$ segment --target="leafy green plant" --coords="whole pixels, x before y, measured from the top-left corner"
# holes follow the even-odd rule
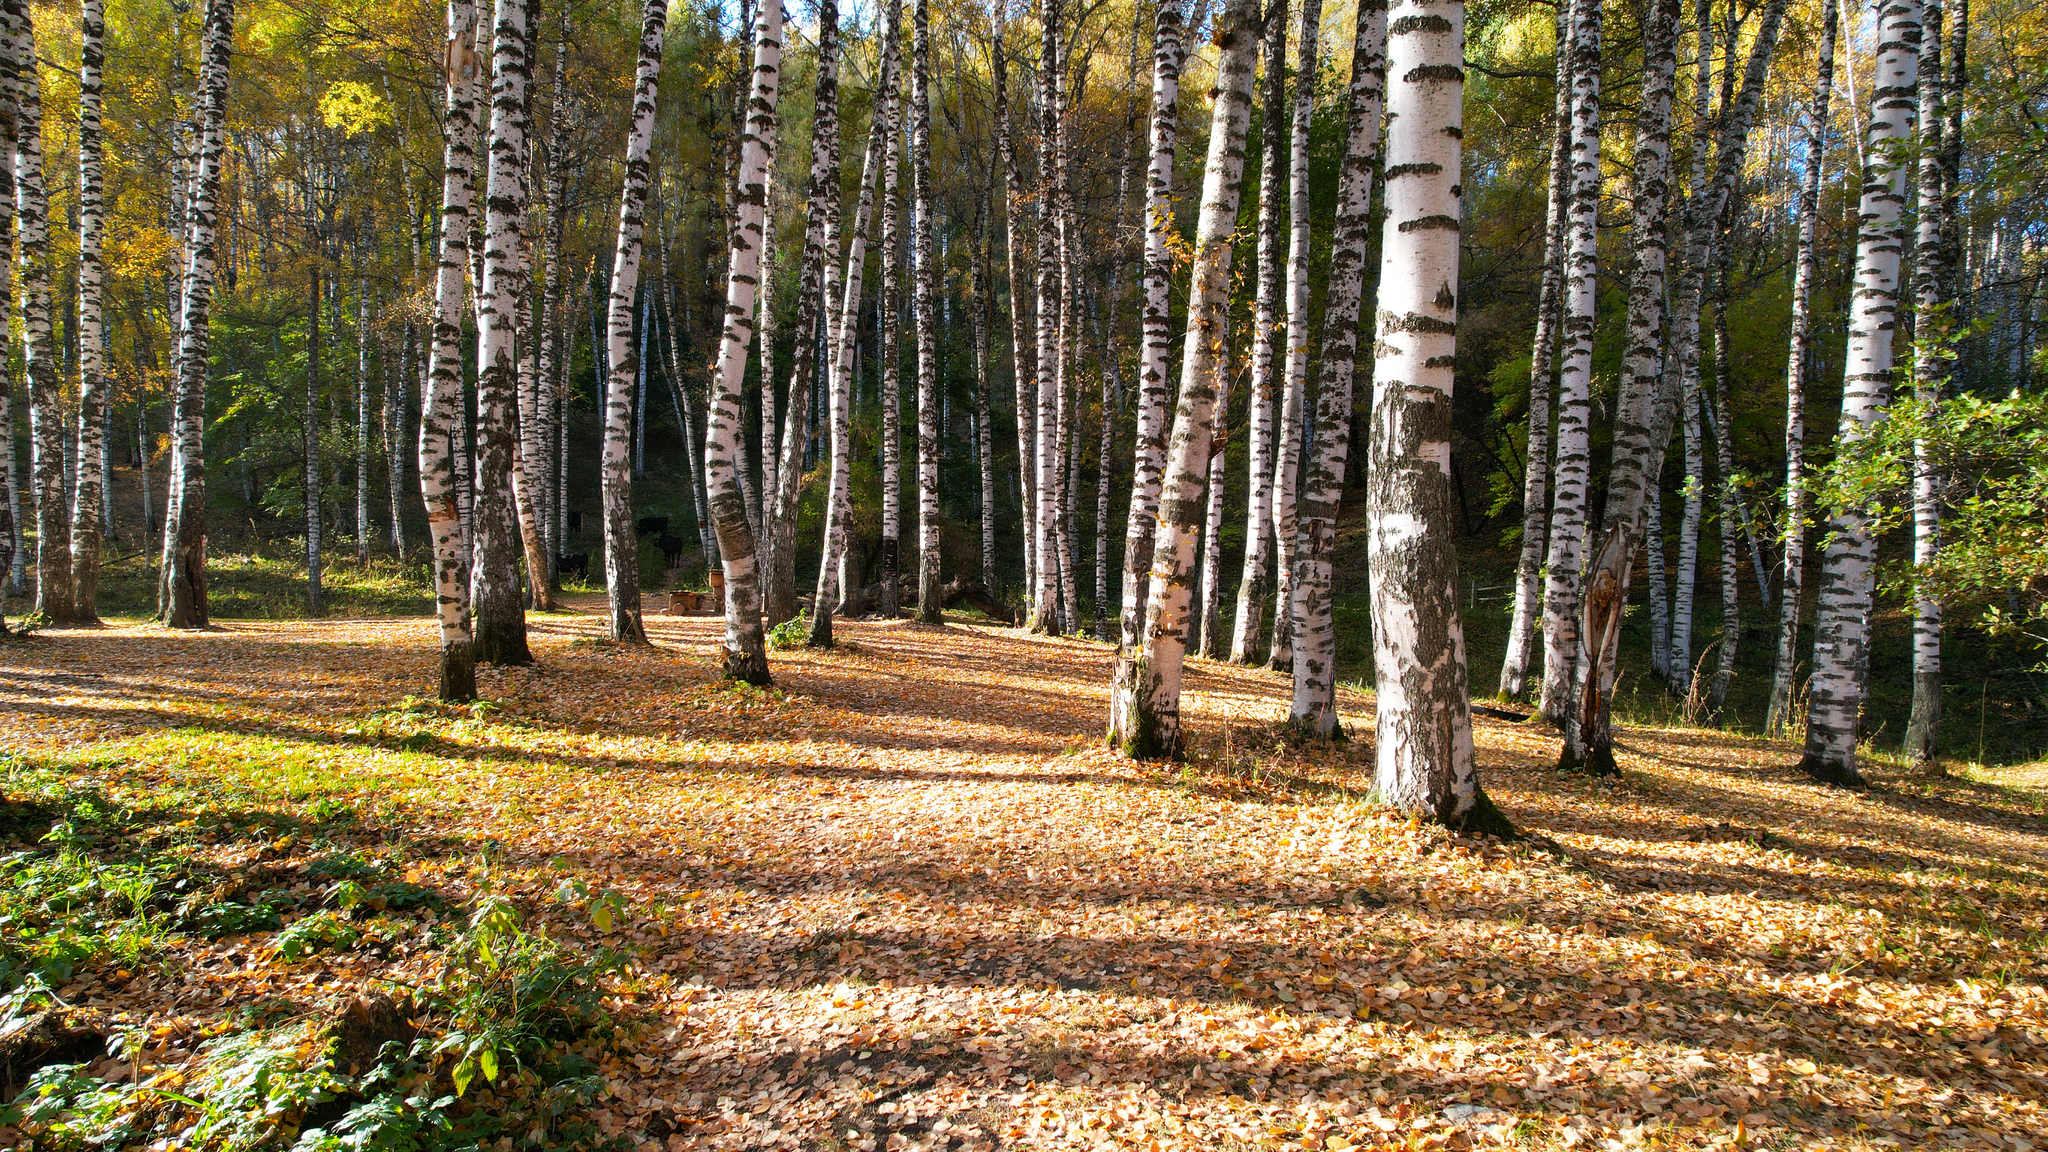
[[[319,912],[301,919],[283,930],[277,937],[276,948],[279,956],[286,960],[298,960],[319,952],[352,950],[362,941],[363,931],[327,912]]]
[[[810,629],[811,619],[809,612],[800,612],[794,617],[770,629],[767,635],[768,647],[775,650],[785,650],[803,646],[807,641]]]

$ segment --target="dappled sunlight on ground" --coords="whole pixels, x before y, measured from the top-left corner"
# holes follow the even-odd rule
[[[646,1024],[606,1066],[602,1124],[651,1147],[1029,1147],[1666,1146],[2023,1148],[2040,1143],[2048,1084],[2048,819],[2040,791],[1975,780],[1884,777],[1866,794],[1818,789],[1796,774],[1791,746],[1694,730],[1620,732],[1621,782],[1556,776],[1553,735],[1491,717],[1474,722],[1487,789],[1536,844],[1457,841],[1371,805],[1370,695],[1341,693],[1350,745],[1304,750],[1284,738],[1287,683],[1276,673],[1193,661],[1184,706],[1193,747],[1187,764],[1133,765],[1100,748],[1111,648],[980,624],[835,623],[839,650],[772,652],[773,690],[734,690],[715,683],[719,620],[647,616],[652,649],[602,641],[598,598],[532,621],[535,667],[479,670],[479,691],[497,704],[467,719],[403,704],[432,690],[434,624],[425,618],[236,623],[189,635],[128,621],[0,644],[0,737],[12,750],[58,756],[111,792],[195,779],[262,803],[350,802],[442,889],[509,891],[560,932],[629,948],[636,966],[620,997]],[[409,971],[334,960],[310,991],[273,955],[213,956],[233,978],[168,1000],[84,977],[69,993],[144,1017],[205,1016],[290,984],[308,998]],[[607,935],[550,902],[566,876],[623,896],[631,912]]]

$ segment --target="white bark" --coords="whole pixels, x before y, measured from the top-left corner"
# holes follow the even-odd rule
[[[1858,249],[1845,364],[1844,397],[1836,443],[1842,451],[1866,436],[1883,414],[1890,397],[1904,232],[1902,218],[1910,169],[1904,152],[1917,124],[1916,86],[1923,13],[1919,0],[1887,0],[1880,13],[1877,63],[1867,134],[1866,165],[1859,217]],[[1876,548],[1864,510],[1849,506],[1831,514],[1819,590],[1804,769],[1817,779],[1844,785],[1861,783],[1855,757],[1859,715],[1865,696]]]
[[[1915,334],[1913,369],[1914,396],[1929,421],[1938,416],[1948,379],[1945,340],[1950,331],[1951,276],[1943,169],[1947,120],[1940,54],[1944,12],[1940,0],[1929,0],[1925,8],[1921,66],[1918,74],[1920,151],[1917,166],[1917,219],[1913,274]],[[1915,579],[1913,633],[1913,695],[1903,750],[1917,768],[1930,769],[1938,761],[1942,703],[1942,603],[1925,587],[1924,576],[1939,557],[1943,483],[1924,437],[1915,440],[1912,494],[1914,565],[1921,579]]]
[[[1027,627],[1038,633],[1057,633],[1060,629],[1060,577],[1066,563],[1059,534],[1063,461],[1059,448],[1063,405],[1059,324],[1066,292],[1059,280],[1061,272],[1057,199],[1060,182],[1055,166],[1059,127],[1057,90],[1064,62],[1060,55],[1063,0],[1041,0],[1041,41],[1037,117],[1040,163],[1035,281],[1036,319],[1036,417],[1034,423],[1035,507],[1031,521],[1036,562]]]
[[[1401,0],[1390,6],[1388,49],[1387,215],[1383,233],[1377,356],[1368,478],[1369,562],[1377,687],[1376,788],[1389,805],[1452,825],[1494,831],[1501,821],[1479,785],[1471,733],[1466,663],[1452,534],[1450,437],[1458,295],[1464,8],[1462,0]]]
[[[1206,510],[1203,516],[1199,556],[1200,599],[1192,625],[1198,637],[1191,643],[1198,657],[1214,660],[1227,652],[1228,638],[1222,634],[1221,608],[1223,584],[1221,535],[1224,527],[1224,501],[1227,487],[1228,427],[1229,404],[1233,372],[1230,357],[1230,324],[1226,314],[1219,342],[1213,440],[1206,469]]]
[[[109,383],[105,367],[102,312],[104,265],[101,253],[104,228],[102,101],[104,46],[104,0],[81,0],[78,147],[78,254],[76,348],[79,379],[77,435],[78,463],[71,524],[72,604],[74,619],[81,624],[96,621],[99,556],[103,524],[108,513],[105,460]]]
[[[51,308],[52,255],[48,224],[49,197],[44,178],[42,110],[37,39],[29,6],[13,20],[18,72],[18,137],[14,154],[18,304],[23,368],[30,394],[32,503],[37,536],[35,613],[56,624],[71,623],[73,616],[70,509],[65,485],[64,448],[66,424],[59,367],[55,362]]]
[[[997,3],[991,44],[992,98],[995,108],[996,169],[1001,178],[1005,244],[1005,277],[1009,298],[1019,503],[1026,599],[1034,601],[1037,593],[1035,427],[1036,347],[1031,337],[1035,326],[1035,307],[1028,291],[1030,250],[1020,222],[1028,222],[1028,195],[1024,192],[1012,136],[1007,80],[1006,3]]]
[[[713,389],[705,449],[706,480],[725,579],[724,676],[760,686],[771,684],[758,596],[755,544],[739,483],[742,384],[749,345],[753,338],[769,160],[768,144],[776,124],[783,23],[781,0],[762,0],[755,15],[754,64],[739,166],[738,224],[732,231],[723,332],[712,376]]]
[[[1363,301],[1363,280],[1371,227],[1371,187],[1385,98],[1387,10],[1380,0],[1360,0],[1355,34],[1348,109],[1348,133],[1339,187],[1316,413],[1315,450],[1304,478],[1300,512],[1303,547],[1291,601],[1294,639],[1291,723],[1301,733],[1327,739],[1337,728],[1334,698],[1336,636],[1331,601],[1331,580],[1337,518],[1350,453],[1350,427]]]
[[[1321,0],[1300,0],[1296,37],[1297,79],[1293,96],[1289,191],[1290,240],[1286,264],[1286,353],[1273,485],[1273,519],[1276,543],[1276,586],[1274,631],[1269,667],[1287,672],[1293,665],[1293,619],[1299,525],[1297,511],[1304,451],[1309,447],[1304,441],[1310,337],[1308,266],[1311,236],[1310,133],[1316,87]]]
[[[917,619],[925,624],[942,624],[941,599],[940,511],[938,493],[939,458],[938,379],[935,304],[938,254],[934,242],[929,75],[930,35],[927,0],[916,0],[914,14],[912,115],[914,122],[912,157],[914,204],[913,251],[913,306],[916,335],[918,375],[917,474],[919,505],[919,587]]]
[[[602,522],[611,637],[636,644],[647,641],[641,611],[638,550],[633,520],[628,434],[632,405],[631,388],[641,372],[633,341],[633,315],[643,256],[644,215],[650,177],[649,152],[655,125],[666,21],[666,0],[645,0],[637,63],[633,107],[626,144],[625,167],[607,313],[608,374],[604,396],[604,430],[601,453]]]
[[[1219,392],[1229,385],[1219,370],[1224,363],[1232,257],[1231,240],[1242,192],[1244,140],[1250,111],[1253,72],[1260,44],[1258,0],[1228,0],[1217,29],[1217,82],[1211,98],[1213,113],[1191,272],[1190,305],[1184,344],[1181,391],[1167,455],[1167,472],[1147,595],[1144,645],[1136,658],[1130,707],[1111,718],[1109,740],[1126,755],[1142,758],[1174,757],[1182,748],[1180,688],[1190,623],[1195,546],[1204,511],[1204,491],[1210,470],[1214,409]]]

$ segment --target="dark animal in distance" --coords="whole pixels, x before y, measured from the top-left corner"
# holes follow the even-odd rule
[[[657,545],[663,553],[665,562],[665,568],[672,569],[678,567],[685,546],[681,539],[665,532],[657,539]]]
[[[580,535],[582,528],[583,514],[578,510],[568,510],[567,515],[567,524],[568,530],[571,534]]]
[[[558,555],[556,566],[558,575],[565,576],[572,574],[588,578],[589,554],[585,552]]]
[[[667,533],[669,526],[669,518],[665,516],[651,516],[640,518],[636,523],[636,535],[649,535]]]

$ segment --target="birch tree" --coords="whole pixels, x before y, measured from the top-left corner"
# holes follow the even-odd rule
[[[840,565],[848,553],[851,515],[851,431],[855,349],[858,341],[867,241],[881,169],[890,160],[890,138],[895,117],[900,51],[900,3],[890,0],[883,14],[881,29],[882,44],[874,103],[851,237],[845,257],[842,300],[832,301],[841,315],[829,368],[831,458],[824,538],[807,646],[830,647],[832,643],[832,617],[845,590],[840,587]]]
[[[892,108],[886,162],[883,171],[880,240],[879,322],[881,330],[882,490],[881,593],[878,611],[891,619],[899,612],[899,574],[901,523],[901,436],[902,424],[899,295],[902,274],[900,228],[903,209],[898,185],[906,134],[898,109]]]
[[[475,49],[478,16],[474,0],[448,0],[445,69],[444,145],[441,223],[427,383],[423,394],[418,446],[421,493],[427,510],[440,637],[439,697],[446,701],[465,701],[475,698],[474,653],[468,618],[467,554],[456,487],[458,460],[455,450],[463,415],[461,330],[473,189],[476,79],[482,63]]]
[[[1330,264],[1316,419],[1315,449],[1303,479],[1300,515],[1303,550],[1291,601],[1294,639],[1291,723],[1302,734],[1326,739],[1337,730],[1334,694],[1336,636],[1330,589],[1338,510],[1346,477],[1366,259],[1371,227],[1371,191],[1385,96],[1387,9],[1383,0],[1363,0],[1358,4],[1347,112],[1348,124]],[[1306,245],[1306,237],[1297,232],[1297,242]],[[1299,131],[1296,144],[1306,146]]]
[[[754,59],[745,130],[741,139],[737,226],[731,231],[724,328],[712,376],[713,390],[705,448],[706,481],[726,584],[723,670],[725,677],[764,687],[772,682],[767,664],[755,569],[755,545],[738,479],[741,420],[741,389],[748,349],[754,335],[755,299],[763,240],[762,231],[768,173],[767,141],[776,123],[783,18],[781,0],[761,0],[755,15]]]
[[[1570,54],[1570,171],[1564,226],[1562,313],[1559,326],[1560,364],[1554,501],[1548,541],[1544,601],[1545,674],[1539,704],[1544,718],[1562,726],[1568,705],[1569,673],[1578,656],[1581,579],[1587,548],[1591,462],[1590,430],[1593,339],[1597,301],[1597,218],[1601,189],[1600,75],[1602,59],[1602,0],[1573,0],[1570,10],[1570,38],[1565,47]]]
[[[818,341],[812,337],[826,313],[837,313],[825,276],[828,263],[836,268],[839,245],[840,183],[838,104],[838,14],[835,0],[821,0],[818,9],[818,71],[813,102],[812,161],[806,189],[807,217],[796,313],[795,357],[787,391],[786,414],[767,504],[767,554],[763,561],[768,568],[766,622],[772,627],[796,616],[795,536],[813,382],[818,366]],[[772,417],[772,386],[764,391],[763,420]]]
[[[321,237],[309,226],[307,240],[314,259],[308,274],[307,341],[306,375],[303,396],[303,422],[300,459],[305,533],[304,550],[307,571],[306,604],[308,616],[316,618],[324,614],[323,581],[323,501],[319,409],[323,288],[320,264]]]
[[[371,373],[369,332],[371,317],[366,281],[359,276],[357,282],[357,308],[356,339],[357,347],[355,457],[355,541],[358,565],[368,565],[370,526],[371,424],[370,383]]]
[[[1543,263],[1539,292],[1528,391],[1522,527],[1511,619],[1497,693],[1506,700],[1526,696],[1542,606],[1543,566],[1547,549],[1551,471],[1551,393],[1557,335],[1559,300],[1562,291],[1565,214],[1569,197],[1572,141],[1570,19],[1569,6],[1558,11],[1553,120]]]
[[[1838,451],[1848,451],[1882,417],[1889,400],[1904,237],[1903,212],[1910,169],[1905,149],[1917,126],[1916,88],[1922,32],[1922,7],[1918,0],[1887,0],[1881,11],[1876,64],[1866,136],[1866,164],[1860,204],[1857,258],[1845,363],[1844,395],[1837,438]],[[1830,515],[1819,588],[1807,735],[1802,768],[1816,779],[1845,786],[1862,782],[1855,756],[1859,716],[1865,695],[1876,547],[1865,510],[1846,506]]]
[[[1765,728],[1769,734],[1779,734],[1790,719],[1801,613],[1808,492],[1805,469],[1805,379],[1812,353],[1812,294],[1819,261],[1816,242],[1820,193],[1839,18],[1839,0],[1824,0],[1820,41],[1803,142],[1802,178],[1795,206],[1798,224],[1786,376],[1786,478],[1776,655]]]
[[[1231,327],[1226,316],[1220,342],[1212,445],[1205,472],[1207,488],[1199,548],[1200,595],[1192,625],[1197,628],[1196,655],[1205,659],[1216,659],[1228,652],[1228,638],[1222,634],[1221,604],[1223,585],[1221,536],[1224,528],[1224,501],[1227,489],[1229,408],[1234,372],[1230,357]]]
[[[80,623],[96,623],[102,521],[107,513],[102,455],[107,425],[109,383],[104,363],[102,305],[105,272],[102,254],[105,219],[103,167],[102,100],[105,25],[103,0],[80,0],[80,34],[77,221],[78,226],[77,321],[74,335],[79,376],[77,437],[78,461],[71,522],[72,604],[74,619]]]
[[[184,267],[180,292],[181,311],[174,410],[175,440],[162,565],[164,620],[173,628],[204,628],[209,619],[205,570],[206,521],[203,434],[210,307],[214,283],[217,209],[224,145],[224,125],[233,28],[233,0],[208,0],[202,25],[202,56],[197,113],[197,153],[186,206]]]
[[[1060,578],[1067,565],[1059,536],[1063,461],[1060,449],[1062,363],[1059,324],[1066,289],[1059,282],[1061,271],[1058,228],[1056,144],[1060,129],[1057,90],[1063,62],[1060,55],[1063,6],[1061,0],[1040,0],[1041,39],[1037,117],[1040,165],[1034,295],[1036,303],[1036,385],[1033,447],[1036,504],[1031,517],[1036,562],[1028,625],[1033,632],[1053,634],[1060,630]]]
[[[912,158],[914,204],[913,265],[913,306],[917,348],[918,389],[919,593],[917,619],[926,624],[942,624],[941,599],[940,511],[938,494],[939,462],[938,373],[935,322],[936,261],[931,166],[931,117],[929,83],[930,35],[927,0],[915,0],[914,21],[912,113],[914,122]]]
[[[1250,358],[1250,392],[1247,417],[1249,472],[1245,556],[1236,605],[1230,659],[1234,663],[1254,663],[1261,642],[1272,559],[1273,476],[1276,445],[1276,334],[1280,323],[1282,236],[1279,220],[1282,153],[1286,115],[1284,88],[1287,0],[1270,0],[1265,13],[1265,77],[1261,105],[1261,159],[1258,219],[1257,284]]]
[[[1273,519],[1276,543],[1276,585],[1274,634],[1269,666],[1278,671],[1291,671],[1293,660],[1292,625],[1297,562],[1298,500],[1305,445],[1303,434],[1310,352],[1309,265],[1311,234],[1310,129],[1314,111],[1321,0],[1300,0],[1297,33],[1297,79],[1293,95],[1289,167],[1289,205],[1290,239],[1286,264],[1286,321],[1287,343],[1273,485]]]
[[[1110,715],[1108,737],[1111,745],[1134,759],[1177,756],[1182,746],[1180,691],[1193,590],[1195,546],[1204,510],[1203,494],[1210,469],[1214,409],[1219,392],[1229,384],[1218,368],[1225,363],[1233,233],[1242,191],[1245,140],[1261,29],[1257,0],[1227,0],[1217,26],[1216,84],[1211,94],[1212,120],[1190,272],[1190,304],[1184,343],[1180,395],[1166,457],[1166,473],[1146,601],[1144,644],[1133,659],[1133,690]]]
[[[4,630],[4,601],[9,590],[21,590],[25,574],[18,464],[15,447],[15,394],[11,357],[0,357],[0,458],[0,526],[0,550],[6,553],[0,566],[0,630]],[[18,137],[18,100],[15,74],[18,64],[12,32],[13,23],[19,16],[20,0],[0,0],[0,160],[13,155]],[[12,163],[0,163],[0,315],[5,315],[5,302],[12,298],[15,275],[14,247],[3,240],[12,232],[14,220],[14,180]],[[141,469],[144,480],[145,522],[148,518],[147,459]]]
[[[1150,561],[1154,546],[1168,426],[1169,360],[1172,347],[1170,293],[1173,264],[1169,244],[1174,235],[1174,167],[1177,157],[1179,82],[1185,51],[1181,0],[1160,0],[1155,17],[1152,80],[1152,101],[1145,206],[1145,236],[1142,261],[1141,359],[1138,372],[1132,476],[1123,565],[1119,647],[1112,678],[1112,716],[1127,712],[1135,685],[1133,659],[1143,642]],[[1203,588],[1215,585],[1213,566],[1203,567]],[[1205,648],[1211,644],[1211,628],[1202,633]]]
[[[528,0],[496,0],[488,145],[483,272],[478,289],[477,412],[471,586],[474,641],[478,661],[509,666],[531,662],[518,576],[520,540],[513,495],[517,411],[519,304],[528,284],[523,235],[528,194],[525,108],[530,63],[527,57]]]
[[[1918,81],[1919,151],[1916,176],[1916,227],[1912,280],[1914,303],[1913,387],[1915,401],[1928,421],[1937,419],[1947,382],[1946,336],[1948,332],[1949,236],[1943,167],[1947,121],[1941,59],[1944,12],[1941,0],[1926,0]],[[1937,763],[1942,712],[1942,603],[1917,577],[1913,597],[1913,694],[1903,749],[1917,769],[1928,770]],[[1926,438],[1915,438],[1912,490],[1913,556],[1916,574],[1928,572],[1940,554],[1941,480]]]
[[[1018,458],[1018,480],[1026,598],[1035,604],[1037,589],[1035,429],[1036,346],[1032,338],[1035,327],[1035,299],[1030,293],[1029,197],[1024,191],[1012,131],[1007,81],[1008,55],[1005,43],[1008,0],[995,0],[995,18],[990,47],[995,129],[996,169],[1001,180],[1005,243],[1005,282],[1008,290]]]
[[[17,273],[23,371],[29,385],[31,428],[31,483],[37,534],[35,613],[52,623],[65,624],[74,620],[69,508],[65,488],[64,457],[65,423],[61,376],[54,357],[51,299],[52,256],[48,222],[49,200],[43,169],[43,121],[37,41],[30,7],[13,21],[18,65],[18,135],[14,158],[15,173]]]
[[[630,441],[634,383],[641,371],[633,339],[633,314],[643,253],[644,216],[650,178],[649,152],[654,132],[666,22],[667,0],[645,0],[635,75],[634,97],[626,144],[625,165],[607,314],[607,342],[610,371],[605,384],[601,479],[602,518],[610,635],[618,641],[646,643],[639,584],[638,548],[632,513]],[[736,449],[736,432],[727,451]]]

